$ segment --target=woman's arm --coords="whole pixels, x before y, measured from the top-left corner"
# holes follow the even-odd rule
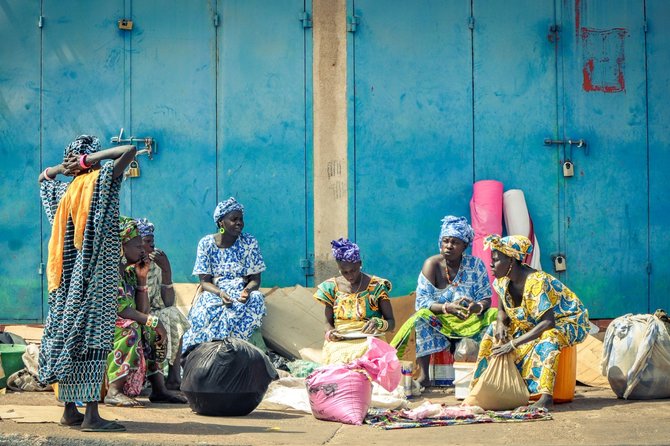
[[[45,173],[49,176],[51,180],[55,179],[58,174],[65,174],[65,169],[62,163],[52,167],[48,167],[38,175],[38,182],[40,183],[46,180]]]
[[[136,156],[137,150],[134,145],[124,145],[103,150],[86,156],[86,165],[92,166],[106,159],[114,160],[114,166],[113,177],[116,178],[120,177],[130,163]],[[73,173],[78,173],[83,170],[79,163],[79,156],[72,155],[63,161],[64,169]]]
[[[160,294],[164,304],[167,307],[173,306],[175,302],[175,294],[173,286],[171,269],[171,265],[167,256],[162,250],[156,249],[148,256],[161,269],[161,289]]]
[[[246,284],[242,291],[238,300],[241,303],[245,303],[248,299],[250,293],[259,289],[261,281],[261,273],[258,273],[243,277],[245,278]]]
[[[517,348],[526,343],[534,340],[540,337],[542,333],[555,327],[555,317],[553,309],[548,309],[542,316],[539,322],[532,329],[520,336],[501,346],[497,347],[492,350],[492,354],[496,356],[512,352]]]
[[[219,296],[222,300],[225,305],[232,304],[232,300],[225,291],[222,290],[212,283],[213,276],[208,274],[199,274],[200,284],[204,290],[212,293]]]

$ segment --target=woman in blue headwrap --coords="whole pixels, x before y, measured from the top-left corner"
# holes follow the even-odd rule
[[[101,419],[98,410],[107,357],[112,348],[116,310],[116,289],[119,277],[118,264],[120,247],[118,230],[119,196],[123,172],[136,155],[136,147],[129,145],[102,150],[98,137],[82,134],[65,147],[62,164],[44,169],[38,178],[42,203],[52,228],[48,252],[47,275],[49,311],[46,319],[40,348],[39,367],[40,380],[49,383],[58,382],[58,397],[65,407],[60,423],[69,426],[82,426],[83,431],[124,431],[125,427],[115,422]],[[85,416],[78,412],[75,402],[86,402]],[[69,183],[56,180],[57,175],[75,177]]]
[[[244,207],[232,197],[218,204],[213,216],[218,228],[218,233],[206,235],[199,241],[193,273],[200,278],[200,288],[188,317],[191,328],[184,334],[182,351],[201,343],[230,336],[246,340],[260,348],[266,350],[260,331],[262,320],[266,312],[264,296],[259,290],[261,280],[261,274],[266,268],[257,240],[252,235],[242,232],[244,225]]]
[[[376,276],[363,273],[359,247],[346,238],[331,241],[332,251],[341,275],[327,280],[319,285],[314,295],[315,299],[325,305],[326,331],[322,362],[328,364],[349,362],[363,355],[367,350],[367,337],[372,335],[383,336],[385,332],[394,329],[395,325],[392,307],[388,297],[392,286],[388,280]]]
[[[154,224],[145,218],[137,219],[137,227],[143,242],[144,251],[151,261],[147,280],[151,314],[156,315],[165,327],[167,333],[165,345],[166,351],[166,357],[169,367],[166,384],[167,388],[173,390],[179,390],[181,379],[180,367],[181,349],[181,338],[190,326],[187,319],[175,305],[175,293],[172,278],[171,264],[165,252],[155,247]]]
[[[464,337],[480,339],[483,331],[495,318],[496,310],[490,310],[491,300],[491,289],[485,265],[481,259],[466,254],[465,250],[474,238],[474,232],[465,217],[445,216],[442,222],[438,245],[440,253],[430,257],[425,261],[418,279],[415,307],[417,311],[399,330],[391,344],[398,349],[398,356],[402,357],[412,329],[416,329],[416,353],[420,374],[418,378],[419,384],[424,387],[429,384],[429,367],[431,354],[455,347],[454,341]]]

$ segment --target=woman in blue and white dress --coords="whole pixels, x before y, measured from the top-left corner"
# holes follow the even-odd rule
[[[183,352],[192,346],[215,339],[221,339],[229,336],[246,340],[264,350],[266,349],[260,334],[261,323],[266,311],[264,295],[258,291],[261,281],[261,274],[266,268],[257,240],[251,234],[241,232],[244,227],[243,206],[232,197],[218,204],[214,213],[214,219],[219,229],[217,233],[207,235],[200,240],[197,250],[197,256],[193,272],[200,280],[200,288],[188,317],[191,327],[183,336]]]

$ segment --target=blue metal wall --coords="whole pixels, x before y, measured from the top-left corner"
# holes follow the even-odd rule
[[[74,0],[1,0],[0,5],[0,54],[4,63],[0,67],[1,161],[12,169],[2,169],[0,187],[6,198],[0,207],[2,229],[0,267],[0,322],[40,322],[47,310],[40,269],[45,262],[50,228],[40,206],[36,179],[40,169],[61,162],[63,147],[79,133],[98,134],[105,145],[124,128],[124,136],[153,137],[158,149],[151,160],[144,156],[139,157],[141,177],[126,179],[122,189],[122,212],[136,217],[146,216],[156,224],[156,242],[171,258],[174,281],[196,281],[191,274],[198,239],[217,230],[211,217],[216,203],[232,194],[247,206],[247,230],[258,238],[269,268],[263,279],[263,286],[309,284],[308,247],[312,236],[308,216],[311,182],[311,106],[308,102],[311,92],[311,31],[302,18],[312,10],[303,0],[261,1],[211,0],[162,2],[155,0],[92,2],[83,4]],[[133,31],[118,30],[117,21],[122,18],[133,19]]]
[[[508,188],[523,188],[542,248],[544,268],[552,272],[552,255],[565,254],[568,267],[566,273],[555,273],[582,297],[594,317],[612,317],[628,312],[645,312],[668,305],[669,285],[661,279],[670,269],[660,253],[668,244],[667,231],[662,230],[670,209],[661,176],[668,166],[667,122],[668,76],[665,72],[668,36],[659,30],[670,4],[624,0],[604,2],[580,0],[498,1],[488,0],[423,2],[350,0],[349,19],[357,25],[351,35],[350,72],[353,87],[350,144],[355,163],[352,180],[355,238],[370,258],[368,271],[391,278],[397,295],[412,291],[424,257],[435,251],[439,219],[444,214],[467,214],[473,180],[498,179]],[[544,138],[564,141],[585,139],[585,149],[567,143],[544,146]],[[575,163],[575,177],[563,177],[562,166],[567,159]],[[645,35],[646,20],[653,24]]]

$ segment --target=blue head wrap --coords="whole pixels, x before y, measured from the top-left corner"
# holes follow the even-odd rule
[[[442,220],[442,224],[438,244],[438,250],[441,246],[441,242],[444,237],[455,237],[463,240],[466,244],[470,244],[474,238],[474,232],[472,228],[465,217],[445,216]]]
[[[101,147],[99,139],[95,136],[84,135],[80,135],[66,147],[64,151],[63,158],[64,159],[71,155],[88,155],[99,151]]]
[[[338,261],[342,261],[350,263],[356,263],[361,261],[360,252],[358,245],[352,242],[346,238],[340,238],[340,239],[331,241],[332,251],[334,258]]]
[[[243,205],[237,202],[235,198],[231,197],[226,200],[222,202],[218,203],[213,215],[214,220],[217,224],[220,219],[229,213],[235,211],[239,211],[243,213],[244,209]]]
[[[154,224],[149,221],[149,220],[145,218],[141,218],[136,220],[139,233],[141,237],[151,236],[154,235]]]

